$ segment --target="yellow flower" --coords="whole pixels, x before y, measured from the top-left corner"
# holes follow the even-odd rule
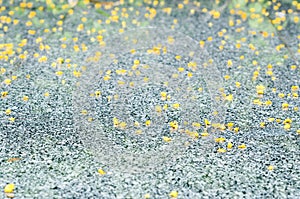
[[[216,138],[215,141],[215,142],[220,143],[225,142],[226,139],[223,137],[218,137],[220,138]]]
[[[10,85],[11,83],[11,79],[5,79],[4,82],[6,85]]]
[[[284,128],[285,130],[289,130],[291,128],[291,124],[287,123],[285,125],[284,123]]]
[[[150,119],[149,121],[148,119],[145,123],[146,126],[149,126],[151,123]]]
[[[216,151],[219,153],[225,153],[226,151],[226,149],[220,148]]]
[[[125,75],[127,71],[126,69],[119,69],[115,71],[117,72],[116,73],[119,75]]]
[[[192,126],[198,129],[201,127],[201,124],[196,122],[194,122],[193,121]]]
[[[235,133],[238,133],[239,129],[239,127],[235,127],[234,130]]]
[[[125,129],[127,126],[126,122],[121,122],[119,125],[119,126],[121,129]]]
[[[182,56],[179,55],[175,56],[176,61],[177,60],[180,60],[182,58],[180,57]]]
[[[11,113],[11,109],[7,109],[5,112],[6,115],[10,115]]]
[[[283,123],[284,124],[291,124],[292,122],[293,121],[289,118],[288,118],[284,120]]]
[[[209,120],[205,119],[204,118],[204,122],[206,127],[210,125],[211,124]]]
[[[232,149],[233,145],[231,142],[228,142],[227,147],[228,149]]]
[[[117,127],[119,124],[119,120],[115,117],[114,116],[113,121],[114,127]]]
[[[209,136],[209,133],[205,131],[206,132],[201,133],[201,136],[205,137]]]
[[[80,77],[81,76],[81,72],[79,70],[75,70],[74,69],[73,74],[75,77]]]
[[[262,85],[258,85],[257,87],[256,85],[256,90],[258,95],[263,95],[264,93],[265,87]]]
[[[169,124],[172,130],[177,130],[178,128],[178,122],[176,121],[171,121],[173,122],[169,122],[171,123]]]
[[[174,109],[178,109],[180,106],[180,104],[179,103],[175,103],[172,105]]]
[[[240,149],[246,149],[246,145],[244,144],[242,144],[237,147]]]
[[[288,110],[289,104],[287,103],[283,103],[282,106],[283,111],[284,110]]]
[[[199,43],[200,47],[203,48],[205,44],[205,41],[201,40]]]
[[[149,193],[145,194],[144,197],[145,199],[149,199],[151,197]]]
[[[266,168],[270,171],[274,170],[274,166],[270,165]]]
[[[95,91],[95,96],[98,97],[101,95],[101,91],[97,91],[99,90]]]
[[[98,173],[101,175],[105,175],[107,173],[102,169],[98,169]]]
[[[293,92],[297,92],[299,89],[299,87],[297,86],[292,86],[291,89]]]
[[[164,136],[163,137],[163,141],[168,142],[170,142],[172,139],[170,137]]]
[[[229,101],[233,101],[233,96],[234,95],[230,94],[226,96],[225,99],[225,100]]]
[[[272,101],[271,100],[267,100],[265,103],[266,106],[268,106],[272,105]]]
[[[23,101],[28,101],[29,99],[29,97],[27,96],[23,96]]]
[[[232,60],[228,60],[227,62],[227,66],[230,67],[234,64],[233,63]]]
[[[178,192],[177,191],[174,191],[170,192],[169,196],[172,198],[177,198],[178,196]]]
[[[4,192],[7,193],[12,193],[14,191],[15,187],[15,185],[11,183],[9,184],[7,184],[4,189]]]
[[[161,113],[162,111],[162,107],[160,105],[156,105],[155,107],[155,111],[158,113]]]
[[[86,115],[88,113],[87,110],[83,110],[82,109],[81,114]]]
[[[63,72],[61,71],[57,71],[56,74],[58,76],[62,76],[63,74]]]
[[[108,81],[111,77],[108,75],[106,75],[103,77],[104,81]]]
[[[166,100],[167,96],[167,94],[168,93],[164,92],[159,93],[161,94],[161,98],[162,100]]]
[[[185,69],[183,67],[179,67],[178,70],[180,72],[184,72]]]

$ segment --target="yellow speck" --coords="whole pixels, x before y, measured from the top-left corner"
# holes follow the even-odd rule
[[[11,83],[11,79],[5,79],[4,82],[6,85],[10,85]]]
[[[274,166],[270,165],[266,168],[270,171],[274,170]]]
[[[226,151],[226,149],[220,148],[216,151],[219,153],[225,153]]]
[[[7,184],[4,189],[4,192],[7,193],[12,193],[14,191],[15,187],[15,185],[11,183],[9,184]]]
[[[150,119],[149,121],[148,119],[145,123],[146,126],[149,126],[151,123]]]
[[[227,147],[228,149],[232,149],[233,145],[231,142],[228,142]]]
[[[245,144],[242,144],[237,147],[240,149],[246,149],[247,148]]]
[[[83,110],[82,109],[81,114],[86,115],[88,113],[87,110]]]
[[[226,142],[224,141],[227,140],[223,137],[218,137],[220,138],[216,138],[215,141],[215,142],[220,143]]]
[[[102,169],[98,169],[98,173],[101,175],[105,175],[107,173]]]
[[[204,132],[200,134],[202,135],[201,136],[205,137],[209,136],[209,133],[208,132]]]
[[[172,198],[177,198],[178,196],[178,192],[177,191],[174,191],[170,192],[169,196]]]
[[[145,194],[144,197],[145,199],[149,199],[151,197],[149,193]]]
[[[6,115],[10,115],[11,113],[11,109],[7,109],[5,112]]]
[[[168,142],[170,142],[172,139],[169,137],[163,136],[163,141]]]
[[[175,103],[172,105],[174,109],[178,109],[180,106],[180,104],[179,103]]]
[[[95,96],[98,97],[102,94],[101,93],[100,91],[95,91]]]
[[[29,99],[29,97],[27,96],[23,96],[22,100],[23,98],[23,101],[28,101]]]

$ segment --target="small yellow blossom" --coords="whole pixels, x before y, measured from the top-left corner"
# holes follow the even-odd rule
[[[234,95],[230,94],[226,96],[225,99],[225,100],[229,101],[233,101],[233,96]]]
[[[176,61],[177,60],[181,60],[181,56],[180,55],[176,55],[178,56],[175,56]]]
[[[29,97],[27,96],[23,96],[22,100],[23,98],[23,101],[28,101],[29,99]]]
[[[169,124],[172,130],[177,130],[178,128],[178,122],[176,121],[171,121],[173,122],[169,122],[171,123]]]
[[[224,141],[227,140],[223,137],[218,137],[220,138],[216,138],[215,141],[215,142],[220,143],[226,142]]]
[[[127,125],[126,122],[120,122],[119,124],[119,128],[124,129],[128,126]]]
[[[98,173],[101,175],[105,175],[107,173],[102,169],[98,169]]]
[[[274,166],[270,165],[266,168],[270,171],[274,170]]]
[[[240,88],[241,84],[240,82],[236,82],[235,84],[237,88]]]
[[[230,67],[234,64],[233,63],[232,60],[228,60],[227,62],[227,66]]]
[[[173,191],[169,193],[169,196],[172,198],[177,198],[178,196],[178,192],[177,191]]]
[[[222,148],[220,148],[216,151],[219,153],[225,153],[226,151],[226,149]]]
[[[170,142],[172,139],[170,137],[164,136],[163,137],[163,141],[166,142]]]
[[[11,113],[11,109],[6,109],[5,113],[6,115],[10,115]]]
[[[159,93],[161,94],[161,98],[162,100],[166,100],[167,96],[167,94],[168,93],[164,92]]]
[[[246,149],[248,147],[244,144],[242,144],[237,147],[240,149]]]
[[[204,132],[200,134],[202,135],[201,136],[205,137],[209,136],[209,133],[208,132]]]
[[[1,92],[1,97],[4,98],[8,95],[8,91],[5,91]]]
[[[95,90],[95,96],[98,97],[101,95],[101,91],[97,90],[96,92]]]
[[[206,127],[210,126],[211,122],[207,119],[204,119],[204,122]]]
[[[228,149],[232,149],[233,145],[233,143],[229,142],[228,141],[227,148]]]
[[[234,130],[235,133],[238,133],[239,131],[239,127],[235,127]]]
[[[147,120],[145,123],[146,126],[150,126],[151,122],[150,120]]]
[[[6,85],[10,85],[11,83],[11,79],[5,79],[4,82]]]
[[[194,127],[198,129],[201,127],[201,124],[197,122],[193,122],[192,125]]]
[[[63,74],[63,72],[61,71],[57,71],[56,74],[58,76],[62,76]]]
[[[171,106],[175,109],[177,109],[181,106],[180,105],[179,103],[175,103]]]
[[[284,110],[288,110],[289,104],[287,103],[282,103],[282,109]]]
[[[7,184],[4,189],[4,192],[7,193],[12,193],[14,191],[15,187],[16,186],[12,183],[8,184]]]
[[[86,115],[88,113],[87,110],[83,110],[82,109],[81,114]]]

